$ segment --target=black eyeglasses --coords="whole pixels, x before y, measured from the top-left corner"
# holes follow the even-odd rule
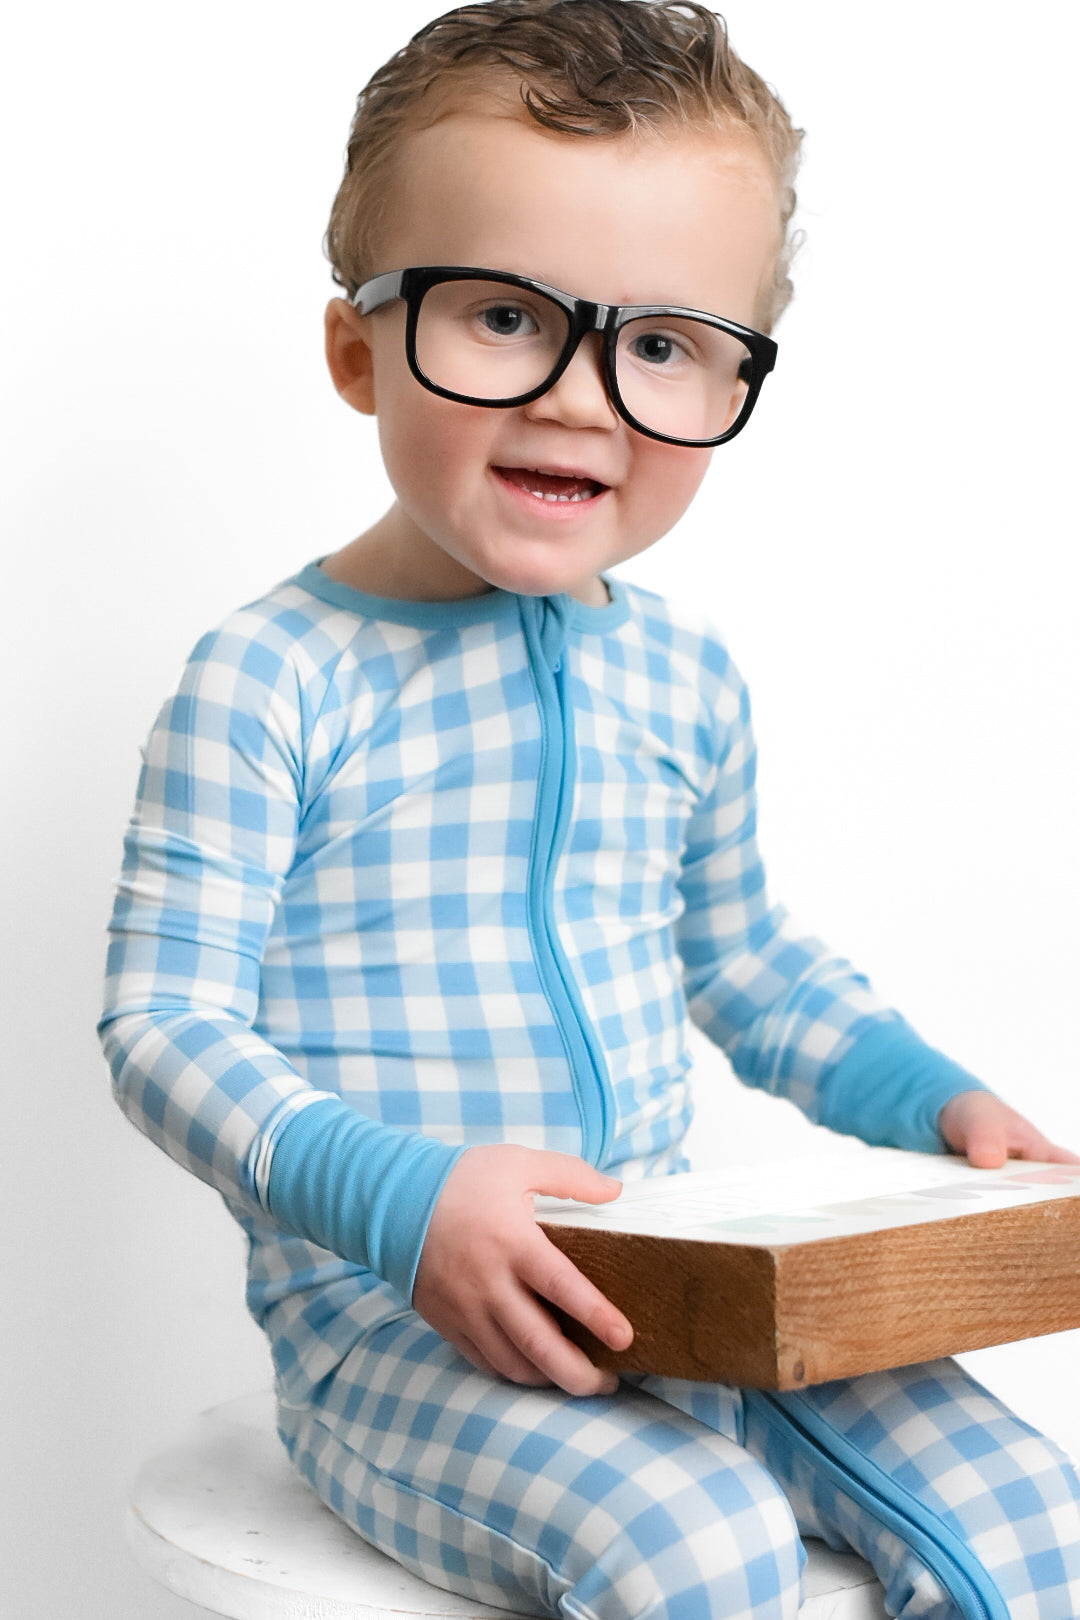
[[[778,345],[769,337],[721,317],[676,305],[599,305],[517,274],[465,267],[425,266],[384,273],[363,284],[350,301],[365,316],[398,297],[407,303],[406,352],[410,371],[423,386],[439,396],[468,404],[499,408],[524,405],[543,395],[562,376],[586,333],[602,332],[606,390],[616,411],[636,431],[663,442],[692,447],[713,447],[729,440],[746,425],[766,375],[774,368]]]

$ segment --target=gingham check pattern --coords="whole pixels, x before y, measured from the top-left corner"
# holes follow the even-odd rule
[[[453,1144],[503,1141],[579,1153],[583,1127],[566,1046],[537,970],[527,889],[545,720],[528,660],[523,614],[542,614],[544,657],[562,672],[574,735],[563,792],[572,791],[570,818],[553,877],[550,920],[602,1060],[611,1143],[605,1166],[629,1177],[686,1167],[679,1147],[690,1118],[686,1013],[723,1047],[744,1080],[791,1098],[814,1117],[819,1084],[862,1031],[899,1015],[879,1004],[862,978],[768,902],[755,832],[755,757],[745,688],[716,632],[650,593],[613,581],[607,609],[496,592],[459,604],[374,603],[310,566],[203,637],[149,736],[112,919],[103,1034],[121,1107],[170,1156],[221,1191],[252,1239],[250,1305],[258,1313],[293,1290],[359,1273],[315,1246],[284,1236],[265,1211],[273,1144],[298,1107],[329,1093],[382,1123]],[[287,1353],[324,1364],[318,1332]]]
[[[202,639],[150,736],[114,911],[102,1032],[122,1107],[172,1157],[218,1188],[251,1239],[249,1304],[272,1341],[286,1442],[326,1499],[365,1534],[434,1581],[488,1600],[572,1615],[791,1616],[801,1559],[794,1523],[868,1551],[908,1617],[952,1614],[903,1545],[876,1535],[798,1459],[766,1455],[768,1437],[745,1433],[738,1392],[666,1381],[586,1403],[485,1379],[420,1322],[386,1281],[278,1228],[264,1208],[274,1144],[300,1107],[329,1094],[392,1126],[453,1144],[502,1140],[578,1152],[583,1129],[566,1047],[536,966],[527,892],[544,719],[528,662],[520,600],[500,592],[464,605],[371,604],[309,567]],[[572,974],[602,1067],[611,1166],[630,1177],[678,1169],[688,1115],[686,1014],[723,1046],[742,1078],[793,1099],[815,1118],[824,1081],[861,1034],[895,1019],[859,977],[767,902],[754,828],[754,756],[745,691],[716,633],[648,593],[614,583],[609,609],[565,605],[544,624],[545,657],[563,669],[574,725],[568,830],[554,870],[549,923]],[[994,1407],[977,1407],[956,1370],[856,1382],[850,1410],[838,1385],[830,1413],[957,1519],[1023,1619],[1076,1614],[1076,1478],[1050,1446]]]
[[[573,1399],[556,1390],[531,1390],[475,1371],[413,1312],[383,1322],[354,1347],[309,1404],[279,1403],[279,1428],[290,1455],[327,1504],[368,1540],[435,1585],[498,1607],[585,1620],[792,1620],[798,1610],[806,1534],[866,1557],[882,1582],[889,1612],[906,1620],[972,1620],[984,1611],[955,1605],[907,1545],[827,1479],[815,1450],[796,1450],[763,1426],[735,1388],[653,1377],[635,1377],[611,1397]],[[812,1388],[797,1397],[827,1418],[839,1441],[855,1446],[963,1541],[986,1571],[1009,1620],[1074,1620],[1080,1612],[1080,1481],[1068,1458],[949,1360]]]

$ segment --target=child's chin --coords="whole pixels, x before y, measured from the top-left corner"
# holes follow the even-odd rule
[[[572,577],[565,567],[538,568],[508,565],[494,566],[485,572],[484,577],[496,588],[519,595],[537,597],[564,594],[588,594],[589,588],[595,590],[590,581],[583,581],[578,577]]]

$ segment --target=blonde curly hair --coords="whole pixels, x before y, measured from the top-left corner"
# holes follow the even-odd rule
[[[350,296],[377,271],[379,233],[392,202],[394,162],[403,136],[432,125],[449,114],[503,97],[519,104],[544,129],[579,137],[609,137],[681,126],[691,130],[735,129],[753,136],[768,161],[779,195],[781,245],[758,319],[768,332],[793,296],[789,265],[803,234],[789,229],[796,203],[794,185],[803,131],[794,127],[778,95],[730,48],[724,19],[694,0],[486,0],[458,7],[426,25],[373,76],[359,95],[347,149],[345,174],[335,199],[324,245],[337,284]]]

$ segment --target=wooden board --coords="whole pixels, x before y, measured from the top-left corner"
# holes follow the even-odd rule
[[[603,1367],[785,1390],[1080,1326],[1080,1167],[1011,1162],[1000,1171],[974,1171],[963,1159],[868,1149],[818,1166],[777,1165],[628,1184],[615,1204],[594,1207],[538,1198],[537,1218],[547,1235],[631,1319],[636,1337],[628,1352],[613,1353],[573,1320],[560,1318],[565,1331]]]

